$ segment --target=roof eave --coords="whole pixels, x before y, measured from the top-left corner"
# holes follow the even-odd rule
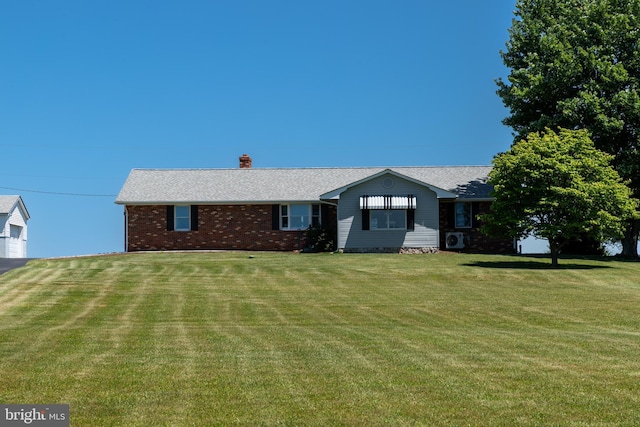
[[[322,203],[320,199],[288,200],[224,200],[220,201],[200,200],[171,200],[143,201],[121,200],[116,200],[114,204],[123,205],[137,205],[141,206],[160,205],[174,205],[178,204],[189,205],[264,205],[277,204],[300,203],[300,204],[307,203],[311,204],[314,203]]]
[[[410,177],[388,168],[382,171],[360,180],[356,181],[334,190],[320,195],[320,199],[339,199],[341,193],[342,193],[348,189],[386,174],[391,174],[395,176],[409,181],[421,186],[428,188],[436,193],[437,198],[457,198],[458,196],[454,193],[427,183]]]

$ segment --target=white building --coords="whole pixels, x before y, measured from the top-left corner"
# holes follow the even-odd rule
[[[0,258],[27,258],[27,222],[30,218],[29,214],[20,196],[0,196]]]

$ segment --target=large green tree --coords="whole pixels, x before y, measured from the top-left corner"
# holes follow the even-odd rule
[[[627,179],[636,199],[640,196],[640,0],[518,0],[506,50],[501,52],[504,63],[510,70],[507,80],[497,79],[498,94],[511,113],[503,122],[513,128],[516,142],[530,133],[542,131],[546,128],[588,129],[596,147],[614,156],[613,165],[623,178]],[[636,219],[628,222],[623,242],[623,255],[638,257],[637,246],[640,222]]]
[[[542,133],[533,133],[513,145],[509,151],[496,156],[489,178],[494,187],[495,200],[489,213],[481,217],[485,222],[484,231],[493,235],[518,238],[532,234],[548,239],[551,252],[553,265],[557,265],[562,246],[572,238],[590,237],[604,241],[621,237],[626,219],[634,215],[637,204],[630,196],[631,192],[610,163],[613,156],[596,149],[586,130],[570,130],[562,129],[557,133],[549,129]]]

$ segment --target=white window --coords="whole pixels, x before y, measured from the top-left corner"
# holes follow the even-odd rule
[[[280,210],[280,221],[281,229],[286,230],[304,230],[308,228],[312,225],[316,226],[320,224],[320,204],[290,204],[288,205],[281,205]]]
[[[455,228],[472,228],[472,204],[468,202],[463,202],[461,203],[455,203]]]
[[[175,225],[174,229],[177,231],[190,231],[191,220],[190,216],[191,208],[190,206],[177,205],[179,206],[175,206],[175,213],[174,217],[175,221]]]
[[[407,228],[406,214],[407,210],[391,209],[385,210],[370,210],[370,230],[382,230],[403,229]]]

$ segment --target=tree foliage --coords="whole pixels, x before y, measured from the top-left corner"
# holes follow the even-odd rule
[[[570,130],[562,129],[557,133],[548,129],[543,132],[532,133],[526,138],[514,144],[510,150],[497,156],[489,178],[494,187],[495,200],[491,207],[491,211],[482,218],[486,223],[483,230],[489,234],[517,238],[533,234],[548,239],[554,266],[564,243],[569,239],[587,236],[603,241],[620,237],[626,220],[633,216],[636,208],[636,201],[630,198],[631,192],[611,165],[612,156],[596,149],[586,130]]]
[[[518,0],[506,50],[501,53],[504,63],[510,70],[507,80],[497,79],[498,94],[511,113],[503,122],[514,129],[517,141],[534,132],[540,132],[547,128],[588,129],[597,148],[613,155],[613,165],[623,178],[627,180],[636,197],[640,197],[640,11],[640,0]],[[632,247],[626,248],[636,253],[637,232]]]

